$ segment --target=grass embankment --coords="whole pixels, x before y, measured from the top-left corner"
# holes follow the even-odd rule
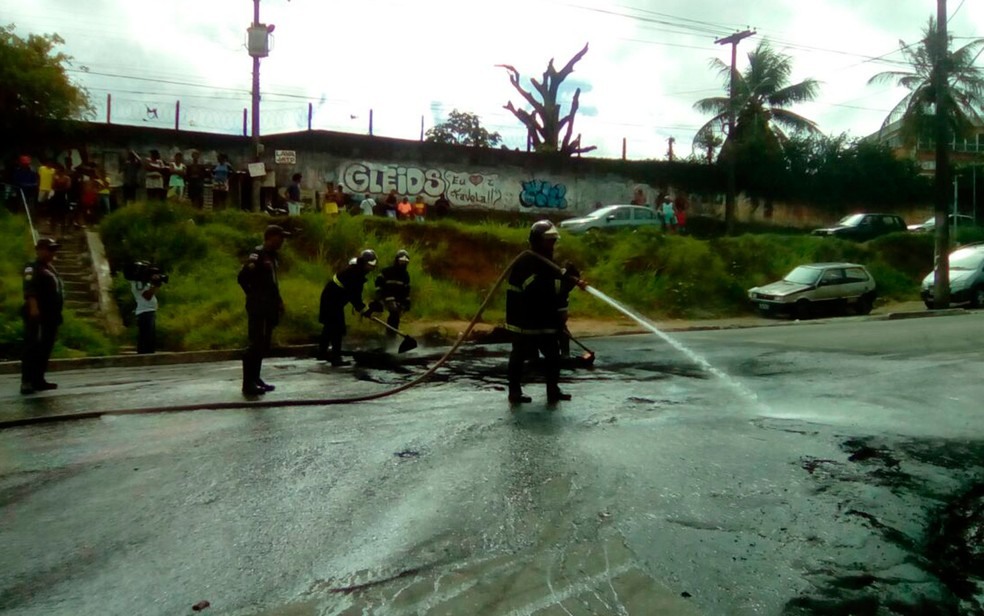
[[[0,359],[19,359],[22,345],[23,330],[22,319],[23,294],[22,290],[24,266],[35,258],[31,237],[26,219],[22,216],[10,214],[6,209],[0,209],[0,234],[4,247],[0,254]],[[88,322],[78,318],[69,310],[64,310],[64,322],[60,329],[53,355],[57,357],[76,357],[88,355],[106,355],[115,352],[117,345],[100,330]]]
[[[598,288],[653,318],[709,318],[749,313],[746,289],[779,278],[798,264],[821,261],[853,261],[868,265],[878,282],[880,297],[895,300],[917,299],[918,282],[932,264],[933,237],[901,234],[862,244],[800,235],[748,234],[730,238],[697,239],[663,234],[655,228],[630,233],[572,236],[566,233],[557,248],[557,260],[576,262],[586,279]],[[526,246],[527,227],[488,219],[478,224],[453,221],[406,223],[385,219],[342,216],[329,220],[316,213],[277,221],[294,232],[281,254],[281,287],[288,311],[275,336],[280,344],[313,342],[321,328],[317,321],[319,297],[325,281],[363,248],[373,247],[385,266],[400,247],[411,251],[410,273],[414,290],[413,309],[405,321],[469,320],[509,261]],[[234,211],[207,213],[171,204],[162,206],[137,206],[119,210],[102,222],[100,230],[116,271],[132,258],[156,261],[171,273],[171,281],[159,294],[158,337],[163,350],[189,350],[241,347],[246,339],[243,295],[235,280],[244,255],[257,244],[270,217]],[[19,271],[30,250],[25,238],[22,254],[3,270],[4,335],[19,336],[19,323],[8,322],[19,304]],[[615,317],[616,311],[582,293],[572,294],[572,314],[576,317]],[[125,317],[132,321],[132,300],[127,282],[117,273],[115,291]],[[503,321],[505,292],[501,287],[483,318],[488,323]],[[383,329],[371,322],[349,317],[350,332],[364,336],[380,336]],[[27,237],[13,227],[15,218],[5,217],[3,231],[5,237]],[[93,354],[113,341],[90,345]],[[366,288],[367,300],[372,289],[371,279]]]

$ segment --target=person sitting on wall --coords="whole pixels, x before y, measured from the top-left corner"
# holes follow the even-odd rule
[[[446,217],[449,213],[451,208],[451,204],[446,195],[443,191],[440,196],[433,205],[433,210],[435,218],[441,218]]]
[[[400,220],[410,220],[413,213],[413,208],[409,201],[408,197],[404,196],[397,205],[397,218]]]
[[[426,216],[427,206],[422,195],[418,195],[413,205],[413,218],[418,222],[424,222]]]

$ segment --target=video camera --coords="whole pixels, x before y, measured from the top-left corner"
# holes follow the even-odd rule
[[[130,281],[137,282],[150,283],[156,276],[160,284],[166,284],[169,280],[169,276],[158,266],[145,261],[137,261],[127,265],[123,270],[124,278]]]

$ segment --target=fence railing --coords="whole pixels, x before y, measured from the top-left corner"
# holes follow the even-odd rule
[[[32,239],[32,245],[36,244],[39,238],[39,235],[34,223],[32,213],[25,194],[20,187],[7,183],[0,183],[0,187],[2,187],[3,201],[5,204],[9,204],[11,199],[18,200],[25,213],[27,218]]]

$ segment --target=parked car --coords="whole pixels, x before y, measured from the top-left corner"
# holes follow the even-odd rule
[[[935,216],[932,216],[924,222],[919,224],[909,225],[907,227],[910,232],[925,233],[935,231]],[[956,217],[956,226],[959,228],[969,227],[975,224],[974,218],[970,216],[957,214]],[[954,223],[954,215],[950,214],[947,219],[952,226]]]
[[[830,236],[859,241],[865,241],[894,232],[903,232],[907,230],[906,224],[900,216],[889,214],[858,213],[845,216],[835,226],[813,230],[812,235],[819,236]]]
[[[627,205],[610,205],[594,211],[583,217],[565,220],[560,223],[561,228],[573,234],[583,233],[594,230],[614,230],[646,226],[661,225],[660,220],[652,209],[643,206]]]
[[[949,268],[950,302],[956,304],[967,304],[973,308],[984,307],[984,244],[975,244],[959,248],[949,254]],[[927,308],[934,308],[934,300],[935,270],[926,275],[922,281],[921,296]]]
[[[813,317],[823,308],[837,308],[845,311],[850,306],[859,314],[868,314],[872,310],[876,296],[876,282],[864,266],[852,263],[816,263],[798,266],[781,280],[764,286],[751,288],[748,292],[749,299],[762,314],[778,314],[785,313],[801,319]]]

